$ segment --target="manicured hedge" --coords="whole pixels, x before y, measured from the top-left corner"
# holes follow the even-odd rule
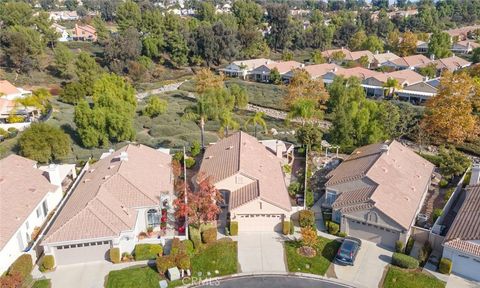
[[[283,221],[282,227],[282,231],[284,235],[286,235],[290,234],[290,230],[291,222],[289,221]]]
[[[293,222],[291,220],[290,223],[290,227],[289,234],[292,235],[293,235],[295,231],[295,227]]]
[[[45,255],[42,260],[41,264],[39,268],[41,272],[50,271],[54,268],[55,264],[55,260],[53,255]]]
[[[175,259],[175,257],[170,255],[166,256],[161,256],[157,257],[156,262],[157,271],[163,276],[168,269],[176,266]]]
[[[185,253],[181,253],[181,254],[176,255],[175,260],[176,266],[180,269],[185,269],[183,270],[190,269],[191,265],[190,257],[186,254]]]
[[[194,245],[192,241],[190,240],[183,240],[182,243],[185,248],[185,252],[190,256],[192,256],[194,253]]]
[[[17,273],[24,279],[28,276],[29,276],[33,269],[33,263],[32,258],[30,254],[22,254],[12,263],[8,270],[8,274],[12,274]]]
[[[121,260],[120,255],[121,257],[119,248],[115,247],[114,248],[110,248],[109,252],[110,260],[112,263],[117,264],[115,263],[120,263]]]
[[[301,210],[299,213],[299,221],[300,227],[304,228],[305,227],[313,227],[313,226],[315,223],[315,216],[313,211],[309,210]]]
[[[195,249],[198,249],[201,245],[202,243],[200,230],[199,229],[192,226],[189,226],[189,237],[192,242],[193,242]]]
[[[400,253],[394,253],[392,257],[392,264],[399,267],[404,268],[411,269],[415,269],[419,267],[419,263],[418,260],[410,256]]]
[[[339,224],[336,223],[331,221],[327,221],[327,229],[329,234],[336,235],[339,233],[340,228]]]
[[[134,256],[136,261],[145,260],[151,260],[156,259],[157,255],[162,255],[163,251],[163,247],[159,244],[137,244],[134,249]]]
[[[452,262],[450,259],[446,258],[441,258],[439,265],[439,272],[443,274],[450,274],[452,269]]]
[[[347,235],[347,233],[343,232],[339,232],[338,235],[340,237],[346,237]]]
[[[238,234],[238,222],[234,221],[231,221],[230,224],[230,234],[233,236],[237,236]]]
[[[404,248],[404,243],[402,241],[398,240],[395,243],[395,252],[402,253]]]
[[[172,240],[170,252],[170,255],[176,255],[180,253],[185,253],[186,251],[186,249],[184,245],[180,239],[178,238],[173,238]]]
[[[202,232],[202,239],[203,243],[207,244],[215,242],[217,239],[217,229],[215,228],[210,228]]]
[[[415,242],[414,238],[410,236],[407,242],[404,253],[407,255],[409,255],[411,252],[413,248],[414,242]]]

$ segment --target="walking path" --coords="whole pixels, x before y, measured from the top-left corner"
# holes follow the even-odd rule
[[[141,100],[142,99],[151,95],[159,94],[160,93],[178,90],[178,89],[186,80],[183,81],[170,84],[168,84],[159,88],[154,89],[139,93],[136,94],[137,99]]]

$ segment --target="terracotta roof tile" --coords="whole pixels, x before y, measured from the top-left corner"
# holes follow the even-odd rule
[[[230,195],[229,202],[229,210],[234,209],[259,197],[260,197],[259,189],[259,185],[258,181],[255,181],[251,183],[231,192]]]
[[[12,84],[7,80],[0,80],[0,96],[3,95],[8,95],[13,94],[20,93],[20,90]]]

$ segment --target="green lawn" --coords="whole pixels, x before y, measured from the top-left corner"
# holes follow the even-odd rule
[[[41,280],[36,280],[32,287],[33,288],[50,288],[51,286],[51,280],[49,279],[45,279]]]
[[[162,279],[158,273],[155,268],[147,267],[138,267],[136,268],[129,268],[110,272],[107,279],[106,288],[155,288],[159,287],[158,282]]]
[[[304,257],[297,253],[297,249],[301,247],[301,244],[297,241],[291,241],[285,242],[285,249],[286,251],[288,268],[289,272],[301,272],[315,274],[320,275],[324,275],[328,269],[337,251],[340,246],[339,242],[321,237],[319,237],[319,244],[317,247],[317,256],[310,258]],[[305,267],[309,264],[309,268]]]
[[[445,282],[443,282],[431,275],[417,271],[409,270],[396,267],[390,266],[386,275],[383,285],[384,288],[441,288],[445,287]]]
[[[198,277],[200,272],[202,277],[208,277],[207,274],[209,271],[212,277],[233,274],[237,272],[237,243],[232,241],[219,241],[210,245],[204,247],[199,253],[194,255],[191,259],[192,275]],[[106,288],[154,288],[158,287],[158,281],[162,279],[155,268],[147,267],[137,267],[135,268],[129,268],[110,272],[106,282]],[[173,282],[169,283],[169,287],[175,287],[183,284],[181,279]],[[219,270],[219,274],[215,274],[215,270]]]

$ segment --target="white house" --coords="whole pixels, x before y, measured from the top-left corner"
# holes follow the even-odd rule
[[[3,99],[12,100],[13,100],[21,98],[28,96],[32,94],[32,92],[18,87],[16,87],[7,80],[0,80],[0,95]]]
[[[269,59],[263,58],[257,58],[259,59],[254,59],[235,61],[231,63],[226,67],[218,70],[227,76],[232,77],[236,77],[246,79],[248,75],[250,75],[251,71],[263,65],[273,63],[277,63],[274,61]]]
[[[63,26],[56,23],[53,23],[52,26],[52,28],[54,28],[56,32],[60,34],[60,36],[57,40],[60,42],[66,42],[70,40],[70,36],[68,32],[66,27]]]
[[[63,196],[64,189],[76,176],[75,165],[52,165],[38,168],[35,161],[15,155],[10,155],[0,161],[0,267],[0,274],[7,270],[10,265],[22,254],[31,250],[31,245],[35,238],[40,232],[49,215],[59,204]]]
[[[143,145],[130,144],[116,151],[111,151],[89,168],[88,172],[84,174],[75,189],[60,210],[46,234],[41,244],[44,248],[46,254],[53,255],[57,265],[62,265],[95,261],[109,260],[109,249],[113,247],[119,248],[121,253],[127,252],[132,253],[136,244],[141,243],[161,243],[163,238],[184,237],[185,227],[185,219],[175,219],[174,214],[173,202],[175,198],[173,191],[173,178],[171,170],[171,156]],[[150,227],[152,231],[148,233]]]

